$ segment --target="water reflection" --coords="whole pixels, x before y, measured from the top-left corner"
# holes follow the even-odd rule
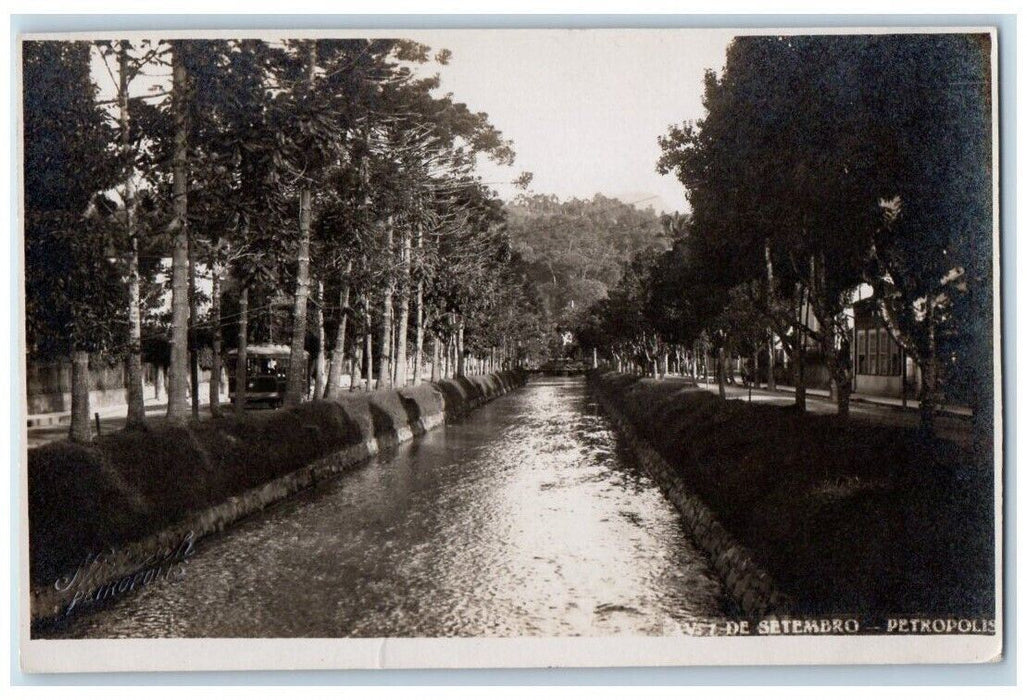
[[[183,581],[150,587],[55,632],[59,637],[216,637],[463,636],[681,634],[682,623],[721,615],[723,595],[705,560],[684,533],[680,518],[644,473],[630,462],[623,446],[587,394],[581,379],[534,380],[528,387],[479,409],[466,422],[440,429],[326,485],[286,501],[241,524],[223,536],[200,542]]]

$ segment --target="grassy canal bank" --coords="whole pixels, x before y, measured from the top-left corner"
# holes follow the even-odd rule
[[[614,373],[591,374],[590,384],[627,419],[638,435],[667,462],[690,492],[706,504],[726,530],[776,582],[780,590],[792,600],[792,613],[805,615],[862,613],[986,617],[994,616],[993,456],[977,455],[949,441],[925,437],[915,429],[840,420],[832,416],[801,414],[790,408],[725,400],[697,388]]]
[[[55,591],[55,581],[74,572],[87,556],[116,551],[127,552],[125,560],[106,573],[123,575],[160,551],[178,546],[184,533],[192,532],[196,538],[221,529],[229,523],[346,468],[356,465],[382,448],[395,445],[525,383],[527,376],[516,371],[456,378],[412,388],[346,395],[336,401],[315,401],[289,409],[236,416],[230,413],[216,419],[147,431],[122,431],[105,435],[90,445],[56,442],[28,451],[30,575],[34,593],[33,616],[49,615],[66,600]]]

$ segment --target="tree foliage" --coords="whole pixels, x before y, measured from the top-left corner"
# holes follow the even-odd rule
[[[986,397],[990,385],[991,253],[991,109],[990,42],[985,35],[951,34],[902,35],[739,37],[730,44],[723,72],[705,74],[702,120],[672,126],[659,140],[662,152],[656,169],[676,176],[685,187],[691,209],[687,227],[666,220],[677,232],[674,247],[654,263],[648,277],[649,327],[638,326],[638,313],[625,307],[620,291],[593,309],[588,327],[609,326],[616,316],[629,335],[655,334],[665,340],[687,344],[706,336],[721,346],[756,341],[754,310],[796,361],[810,348],[826,360],[842,412],[846,412],[853,371],[849,307],[859,283],[869,283],[892,336],[924,369],[922,404],[928,425],[942,363],[950,366],[949,386],[962,374],[986,379],[975,385]]]
[[[117,350],[124,337],[124,289],[120,282],[120,269],[107,257],[113,233],[106,220],[112,204],[100,195],[114,183],[119,169],[112,146],[114,134],[96,103],[96,88],[90,76],[90,44],[86,42],[31,41],[23,44],[24,74],[24,155],[26,308],[28,347],[33,355],[49,358],[65,356],[72,350]]]

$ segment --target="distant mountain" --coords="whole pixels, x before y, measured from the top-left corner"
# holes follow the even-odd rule
[[[630,191],[613,194],[612,196],[616,199],[627,204],[632,204],[636,209],[644,210],[650,207],[658,214],[667,213],[672,213],[676,210],[669,205],[660,195],[655,195],[650,192],[636,191]]]

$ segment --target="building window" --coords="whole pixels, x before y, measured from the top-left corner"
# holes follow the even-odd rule
[[[904,359],[902,349],[892,337],[886,327],[881,326],[873,328],[857,329],[855,333],[855,370],[857,374],[864,375],[889,376],[901,376]]]
[[[872,329],[868,331],[868,347],[867,352],[869,360],[869,365],[867,374],[874,375],[878,374],[878,336],[877,329]]]
[[[856,347],[857,359],[857,374],[866,374],[867,370],[866,363],[866,338],[867,334],[865,330],[858,330],[857,333]]]

